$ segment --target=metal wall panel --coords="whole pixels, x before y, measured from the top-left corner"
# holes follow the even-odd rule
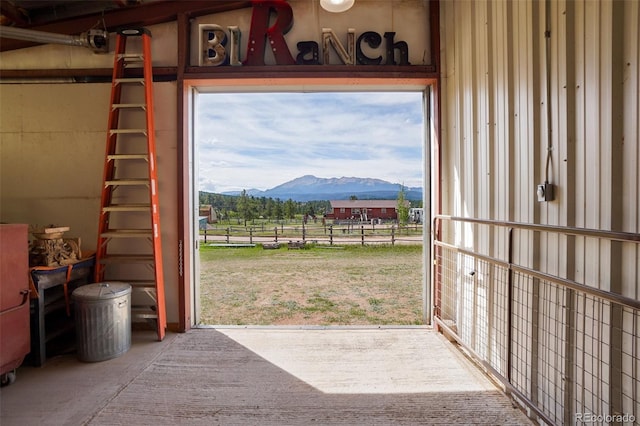
[[[443,215],[624,232],[640,234],[640,66],[640,3],[634,0],[591,0],[505,1],[486,0],[480,1],[444,1],[441,5]],[[512,321],[511,382],[554,423],[571,422],[581,413],[640,413],[637,396],[639,339],[637,311],[625,311],[621,306],[581,296],[534,277],[515,281]],[[513,233],[513,263],[635,299],[640,299],[639,278],[640,244],[559,232],[542,232],[519,229]],[[461,310],[451,317],[463,342],[484,360],[494,361],[496,343],[491,336],[498,335],[505,319],[499,316],[499,306],[490,305],[500,281],[479,282],[492,277],[467,258],[458,260],[450,275],[458,289],[454,302]],[[506,261],[508,238],[500,226],[478,226],[468,221],[456,221],[445,229],[444,238],[457,247]],[[539,203],[535,187],[547,180],[555,186],[555,200]]]
[[[639,39],[640,13],[637,1],[525,1],[511,2],[485,0],[442,2],[442,78],[443,213],[460,216],[633,232],[640,232],[639,113]],[[623,291],[627,296],[638,297],[638,248],[634,245],[602,243],[578,237],[539,236],[533,234],[520,238],[515,251],[516,261],[608,290]],[[504,238],[459,224],[456,230],[456,240],[483,253],[504,257]],[[537,202],[536,187],[547,179],[555,185],[555,201]],[[547,27],[550,31],[548,42],[544,34]]]

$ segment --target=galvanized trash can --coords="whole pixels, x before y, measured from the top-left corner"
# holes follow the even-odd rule
[[[102,282],[79,287],[72,292],[75,309],[76,342],[78,359],[85,362],[97,362],[117,357],[124,354],[131,348],[131,285],[119,282]]]

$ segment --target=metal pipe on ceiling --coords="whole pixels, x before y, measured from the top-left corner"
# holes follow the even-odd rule
[[[107,32],[99,29],[92,29],[79,35],[67,35],[40,31],[14,27],[0,26],[0,37],[5,38],[22,40],[48,44],[59,44],[73,46],[92,48],[97,53],[108,53],[108,42],[109,38]]]

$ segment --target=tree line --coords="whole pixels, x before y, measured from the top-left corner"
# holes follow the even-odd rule
[[[280,220],[291,219],[302,216],[319,217],[331,212],[331,205],[329,200],[323,200],[299,202],[291,199],[283,200],[279,198],[253,196],[248,194],[244,189],[239,196],[227,195],[199,191],[199,205],[211,205],[215,210],[219,220],[229,220],[233,219],[244,220],[245,224],[256,219]],[[406,223],[408,216],[408,209],[405,205],[405,195],[403,187],[398,195],[398,217],[402,223]],[[410,207],[422,207],[422,202],[410,200]],[[358,199],[355,195],[351,199]]]
[[[275,220],[293,219],[297,216],[303,215],[316,216],[321,216],[330,211],[331,207],[330,202],[326,200],[299,202],[291,199],[283,200],[279,198],[265,197],[256,197],[248,194],[244,189],[239,196],[218,194],[201,191],[199,193],[199,201],[200,205],[211,205],[219,215],[219,219],[224,220],[235,218],[242,219],[246,222],[261,218]]]

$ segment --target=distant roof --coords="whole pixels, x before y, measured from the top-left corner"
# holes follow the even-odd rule
[[[332,200],[330,201],[332,208],[397,208],[397,200]],[[405,201],[405,205],[408,206],[410,205],[410,201]]]

